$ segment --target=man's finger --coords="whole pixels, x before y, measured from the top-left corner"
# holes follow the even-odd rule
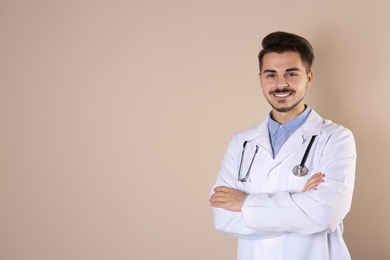
[[[220,196],[216,193],[214,194],[210,197],[210,201],[218,201],[222,200],[222,196]]]
[[[218,192],[226,192],[231,188],[229,188],[225,186],[219,186],[213,189],[215,190],[213,191]]]

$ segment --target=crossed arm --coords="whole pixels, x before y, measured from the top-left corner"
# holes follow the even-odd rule
[[[219,186],[214,189],[214,194],[210,197],[209,201],[211,206],[216,208],[220,208],[231,211],[236,212],[240,212],[243,204],[244,199],[246,198],[247,194],[235,189],[224,186]],[[326,176],[322,173],[316,173],[308,180],[304,187],[302,191],[303,192],[316,189],[324,180],[322,179]]]

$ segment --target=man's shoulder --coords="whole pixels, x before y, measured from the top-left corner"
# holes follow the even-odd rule
[[[348,133],[352,134],[351,130],[344,126],[333,122],[333,121],[328,119],[324,119],[323,121],[323,125],[322,132],[329,133],[327,134],[338,133]]]
[[[342,133],[347,133],[345,132],[352,133],[349,129],[344,126],[334,122],[332,120],[323,118],[315,111],[313,109],[309,118],[306,123],[311,127],[315,126],[316,124],[320,129],[320,133],[323,134]]]
[[[267,138],[267,141],[269,137],[268,130],[268,119],[264,119],[261,123],[250,127],[243,130],[239,130],[239,131],[235,133],[231,139],[232,144],[240,145],[241,146],[243,142],[248,141],[257,140]]]

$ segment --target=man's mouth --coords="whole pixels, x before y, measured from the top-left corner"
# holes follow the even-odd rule
[[[271,94],[275,96],[277,98],[285,98],[293,94],[294,92],[294,90],[286,89],[277,89],[279,90],[272,91]]]
[[[279,97],[281,98],[286,97],[292,94],[290,93],[292,92],[279,92],[277,93],[273,93],[274,96]]]

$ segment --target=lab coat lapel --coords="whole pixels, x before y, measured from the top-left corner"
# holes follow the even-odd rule
[[[287,158],[290,154],[294,152],[305,143],[305,141],[302,135],[301,131],[297,130],[288,138],[277,155],[274,160],[274,166],[278,165],[280,163]]]
[[[277,155],[273,162],[273,167],[274,167],[286,159],[290,154],[294,152],[303,145],[303,146],[307,146],[308,143],[313,135],[318,135],[322,129],[323,119],[313,110],[312,110],[307,120],[302,127],[298,128],[286,141]]]
[[[256,134],[251,137],[257,145],[259,145],[260,148],[265,150],[269,155],[272,159],[273,155],[272,148],[271,146],[269,134],[268,125],[268,118],[267,118],[259,125],[255,131]]]

